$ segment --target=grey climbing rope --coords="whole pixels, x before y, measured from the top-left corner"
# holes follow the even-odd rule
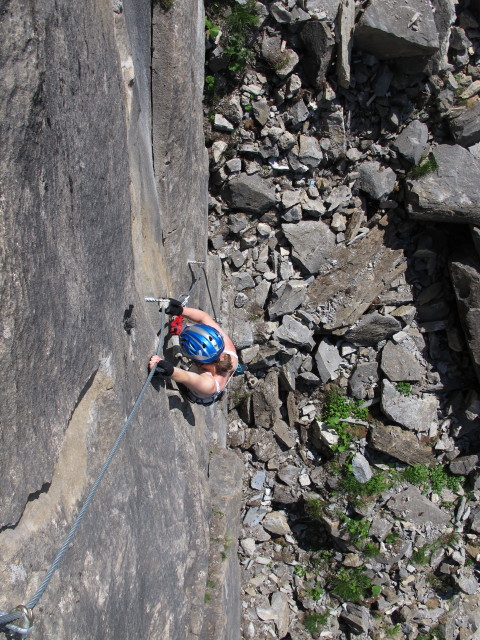
[[[24,609],[30,610],[34,608],[43,594],[66,553],[71,542],[77,531],[110,464],[138,410],[141,401],[156,371],[157,365],[155,362],[139,394],[127,419],[115,441],[115,442],[94,483],[63,544],[46,575],[34,595],[25,606],[17,609],[9,613],[0,615],[0,627],[4,626],[22,617]],[[167,300],[163,301],[161,320],[161,330],[156,355],[160,356],[163,346],[165,327],[165,312]],[[14,631],[18,633],[17,628]]]

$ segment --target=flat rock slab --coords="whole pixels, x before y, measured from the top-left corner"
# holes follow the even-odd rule
[[[421,443],[415,434],[400,427],[394,426],[377,425],[370,431],[370,446],[374,449],[387,454],[401,461],[411,465],[418,464],[431,464],[435,462],[435,458],[433,454],[431,446],[426,445]]]
[[[368,161],[360,165],[358,169],[359,175],[356,184],[359,188],[368,194],[373,198],[379,200],[389,195],[393,190],[396,180],[396,174],[392,169],[381,164],[377,161]]]
[[[302,221],[295,224],[283,224],[282,227],[285,236],[292,246],[292,258],[296,260],[309,274],[318,274],[322,268],[328,267],[332,258],[336,243],[335,234],[330,231],[329,226],[320,221]]]
[[[315,360],[320,378],[324,384],[328,382],[336,371],[342,362],[342,358],[336,346],[326,339],[323,339],[319,345],[315,356]]]
[[[384,414],[392,420],[408,429],[417,432],[428,432],[432,423],[436,421],[437,416],[438,400],[432,396],[427,396],[420,398],[406,396],[399,392],[393,384],[385,379],[382,384],[381,407]]]
[[[389,315],[383,315],[377,312],[373,312],[362,317],[357,325],[345,333],[345,339],[355,345],[368,346],[375,346],[381,341],[387,339],[394,334],[401,330],[401,324],[397,319]]]
[[[462,324],[477,377],[480,382],[480,261],[473,253],[458,260],[450,262],[450,273],[456,297],[460,320]]]
[[[241,174],[233,177],[227,184],[223,191],[222,195],[232,208],[255,213],[267,210],[271,207],[276,205],[276,197],[275,190],[269,181],[264,180],[259,176],[255,174],[250,176],[245,174]]]
[[[335,266],[329,273],[318,276],[309,288],[308,295],[311,303],[326,310],[322,313],[322,325],[330,331],[354,324],[369,307],[374,299],[389,287],[390,283],[404,272],[407,266],[403,259],[403,251],[389,248],[391,231],[375,227],[367,236],[348,247],[337,245],[332,258],[337,261]],[[374,269],[368,266],[374,264]]]
[[[414,120],[403,130],[392,145],[406,160],[415,165],[419,163],[428,141],[428,126],[418,120]]]
[[[303,304],[306,296],[306,285],[300,281],[292,281],[284,284],[277,290],[272,303],[269,305],[268,310],[270,320],[275,320],[284,315],[291,313]]]
[[[458,145],[439,145],[433,149],[432,153],[438,168],[417,179],[408,179],[407,184],[407,209],[414,218],[447,222],[480,224],[480,193],[478,189],[478,177],[480,173],[480,163],[468,150]]]
[[[312,340],[313,331],[300,322],[296,320],[289,315],[285,315],[281,326],[274,332],[274,336],[280,341],[296,345],[309,345]]]
[[[335,44],[335,40],[329,25],[322,21],[310,21],[305,23],[300,34],[301,41],[305,48],[305,53],[302,59],[302,64],[307,78],[314,87],[321,88],[324,82],[328,68],[332,60]]]
[[[428,0],[411,0],[403,5],[394,0],[373,0],[365,11],[354,32],[355,44],[358,48],[373,53],[378,59],[383,60],[417,56],[424,56],[433,54],[439,49],[439,40],[432,7]]]
[[[407,521],[411,521],[415,524],[426,524],[431,523],[435,525],[443,525],[449,522],[450,517],[446,512],[436,506],[421,493],[418,488],[411,486],[397,494],[388,501],[387,506],[394,514]]]
[[[382,351],[381,364],[381,369],[390,381],[419,381],[425,374],[425,369],[417,359],[414,354],[400,344],[395,344],[389,341]]]
[[[480,101],[477,99],[473,106],[453,109],[451,113],[449,122],[452,135],[455,141],[464,147],[468,147],[473,145],[480,141]]]

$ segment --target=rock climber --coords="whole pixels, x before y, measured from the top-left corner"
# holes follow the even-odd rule
[[[188,397],[191,401],[205,405],[209,405],[217,400],[229,382],[238,367],[238,357],[233,343],[230,338],[208,313],[198,309],[182,306],[178,300],[169,299],[169,304],[165,311],[169,315],[181,315],[192,324],[185,326],[179,336],[179,342],[182,353],[194,362],[191,370],[186,370],[176,367],[171,363],[156,355],[151,356],[149,363],[149,370],[157,363],[156,375],[164,379],[171,379],[185,386],[189,391]]]

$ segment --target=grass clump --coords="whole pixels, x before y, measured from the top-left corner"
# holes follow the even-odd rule
[[[334,392],[328,396],[323,408],[322,417],[327,426],[335,431],[339,438],[338,443],[332,446],[332,450],[340,452],[346,450],[353,440],[363,435],[362,430],[358,428],[360,425],[344,422],[341,419],[352,419],[361,421],[365,421],[368,416],[368,409],[362,406],[362,402],[348,398],[338,392]]]
[[[342,568],[333,580],[332,592],[343,601],[358,603],[364,600],[372,595],[372,579],[360,568]]]
[[[369,481],[362,483],[357,480],[349,468],[344,474],[340,482],[340,489],[351,496],[367,496],[372,497],[380,494],[384,491],[392,486],[393,481],[386,473],[382,472],[378,473],[372,477]]]
[[[328,613],[323,614],[317,613],[309,613],[304,617],[303,623],[305,627],[311,634],[320,632],[327,622],[329,617]]]
[[[317,498],[306,498],[305,503],[305,511],[308,516],[310,516],[313,520],[322,521],[323,510],[324,506],[322,501]]]
[[[446,471],[442,465],[434,467],[423,464],[421,465],[415,465],[406,468],[403,472],[404,479],[417,486],[423,491],[433,490],[436,493],[440,493],[444,488],[448,488],[454,491],[458,491],[462,487],[463,480],[456,476],[451,475]]]
[[[401,393],[406,396],[410,396],[411,394],[411,385],[410,383],[405,381],[401,381],[396,384],[396,389]]]
[[[421,160],[419,164],[411,169],[408,175],[411,178],[416,179],[432,173],[438,169],[438,164],[433,153],[429,153],[427,157]]]
[[[362,519],[358,520],[353,519],[345,515],[342,515],[341,518],[344,524],[345,528],[350,534],[353,537],[360,543],[365,540],[368,536],[371,523],[367,520]]]

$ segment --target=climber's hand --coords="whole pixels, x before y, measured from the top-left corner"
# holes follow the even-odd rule
[[[168,307],[166,309],[166,314],[171,315],[181,315],[183,312],[183,307],[180,301],[176,300],[177,299],[170,298]]]
[[[163,379],[167,379],[171,377],[174,371],[174,366],[170,362],[163,360],[158,362],[155,374],[154,375],[162,378]]]

